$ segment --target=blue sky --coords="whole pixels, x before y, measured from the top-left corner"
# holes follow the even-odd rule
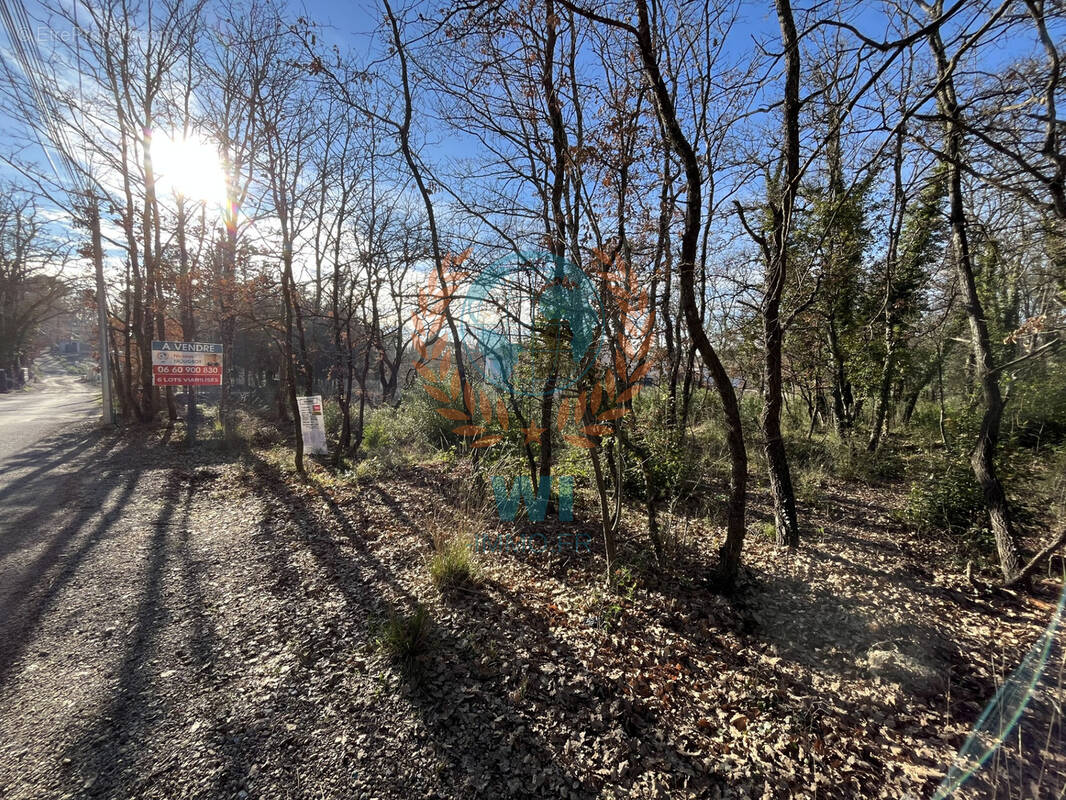
[[[343,54],[351,54],[360,60],[360,55],[378,47],[372,33],[380,25],[381,7],[375,0],[356,0],[346,3],[336,3],[325,0],[295,0],[286,6],[292,17],[304,16],[321,25],[320,39],[325,43],[337,45]],[[746,0],[739,5],[739,18],[728,39],[726,58],[741,60],[753,54],[754,40],[764,42],[770,50],[776,48],[780,37],[772,0]],[[455,129],[435,123],[425,108],[417,108],[419,122],[432,132],[422,155],[430,165],[443,163],[468,152],[472,140]],[[877,4],[857,4],[845,19],[874,36],[884,36],[886,21]],[[981,52],[983,65],[991,67],[1017,56],[1022,48],[1035,49],[1035,43],[1030,36],[1028,41],[1007,41],[1003,47],[984,47]],[[412,19],[422,14],[429,16],[439,7],[438,3],[415,4],[404,8],[397,3],[396,11]],[[780,91],[780,81],[771,81],[766,91],[766,99],[776,101]],[[767,115],[763,115],[761,124],[772,126],[775,122]],[[40,9],[31,5],[27,9],[31,16],[38,14]],[[47,58],[48,41],[41,42],[42,54]],[[802,26],[802,15],[797,12],[797,21]],[[213,0],[208,0],[208,9],[212,10]]]

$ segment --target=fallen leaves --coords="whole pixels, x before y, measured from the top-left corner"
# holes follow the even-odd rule
[[[158,571],[158,601],[139,629],[107,607],[85,635],[101,653],[120,652],[141,636],[150,647],[132,650],[137,694],[115,724],[163,763],[181,767],[155,776],[154,796],[280,795],[298,764],[302,780],[328,796],[460,794],[502,797],[524,792],[551,797],[641,796],[714,797],[723,783],[738,797],[927,797],[999,680],[1039,630],[1048,609],[1032,602],[1004,609],[957,587],[945,572],[923,581],[911,565],[939,563],[935,545],[903,536],[881,512],[861,526],[842,514],[786,562],[774,547],[752,539],[744,558],[753,578],[733,602],[708,594],[691,580],[712,558],[721,532],[695,521],[690,564],[644,571],[625,598],[603,591],[600,552],[585,560],[493,558],[479,590],[446,600],[431,590],[423,566],[433,546],[426,529],[457,499],[470,476],[419,468],[375,482],[292,484],[263,460],[249,471],[225,464],[191,496],[178,524],[154,525],[157,515],[145,509],[141,526],[114,534],[135,557],[114,560],[88,597],[129,607],[142,601],[144,571],[158,536],[169,547]],[[374,618],[417,601],[431,606],[435,632],[420,684],[411,684],[370,647]],[[950,692],[922,699],[896,681],[870,673],[869,652],[905,653],[913,642],[951,677]],[[21,680],[36,681],[55,667],[56,646],[40,644]],[[49,706],[50,721],[98,710],[96,702]],[[628,557],[645,539],[631,518],[619,538]],[[92,652],[76,667],[90,680],[99,675],[105,656]],[[144,504],[158,504],[163,480],[138,487]],[[110,742],[110,728],[102,745],[91,739],[66,751],[80,758]],[[839,498],[864,507],[893,499],[881,488],[877,497]],[[210,657],[196,654],[196,636],[211,641]],[[113,747],[117,773],[134,769]],[[241,761],[255,753],[255,773]]]

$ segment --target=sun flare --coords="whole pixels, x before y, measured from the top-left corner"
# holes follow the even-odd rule
[[[226,197],[226,181],[216,148],[208,142],[194,134],[184,138],[172,138],[164,134],[157,134],[152,141],[152,158],[157,180],[157,190],[160,196],[179,196],[188,200],[222,206]]]

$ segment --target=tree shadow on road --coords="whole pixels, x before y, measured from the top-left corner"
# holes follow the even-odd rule
[[[58,596],[74,578],[90,553],[120,517],[136,487],[141,473],[140,467],[129,459],[126,448],[114,448],[114,440],[105,440],[101,449],[93,452],[94,461],[92,474],[82,465],[80,470],[61,479],[59,487],[44,468],[35,469],[32,477],[23,477],[20,491],[34,494],[40,511],[31,511],[0,526],[0,546],[8,558],[0,563],[0,604],[5,612],[0,617],[0,686],[4,686],[11,670],[33,638],[38,627]],[[68,447],[60,450],[51,462],[53,467],[62,459],[89,450],[100,437],[73,436]],[[20,544],[30,552],[21,565],[12,562],[12,553]]]
[[[67,507],[65,501],[77,487],[71,485],[72,474],[61,471],[63,467],[73,464],[85,468],[82,458],[88,451],[94,450],[94,459],[98,465],[119,442],[117,437],[107,435],[98,430],[78,430],[51,437],[5,461],[0,476],[0,508],[4,509],[0,517],[0,560],[21,546],[33,532]]]
[[[157,727],[166,720],[166,711],[158,700],[157,677],[149,666],[161,649],[160,641],[172,611],[165,598],[168,564],[182,545],[172,534],[172,521],[185,493],[187,505],[193,490],[174,480],[166,480],[158,512],[154,515],[147,541],[147,553],[136,606],[129,617],[134,623],[121,639],[124,653],[119,664],[115,692],[94,720],[68,748],[68,756],[74,763],[70,777],[75,789],[115,797],[136,797],[166,770],[169,764],[178,765],[173,751],[157,753],[154,769],[144,770],[143,765],[154,761],[148,757],[153,744],[158,742]],[[201,655],[210,658],[204,649],[210,646],[206,640],[200,646]],[[186,570],[182,583],[188,588],[189,578]],[[194,603],[199,594],[194,590]]]

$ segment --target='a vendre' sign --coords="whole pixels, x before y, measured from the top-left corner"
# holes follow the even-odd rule
[[[152,364],[153,386],[220,386],[222,381],[223,344],[171,341],[152,341]]]

